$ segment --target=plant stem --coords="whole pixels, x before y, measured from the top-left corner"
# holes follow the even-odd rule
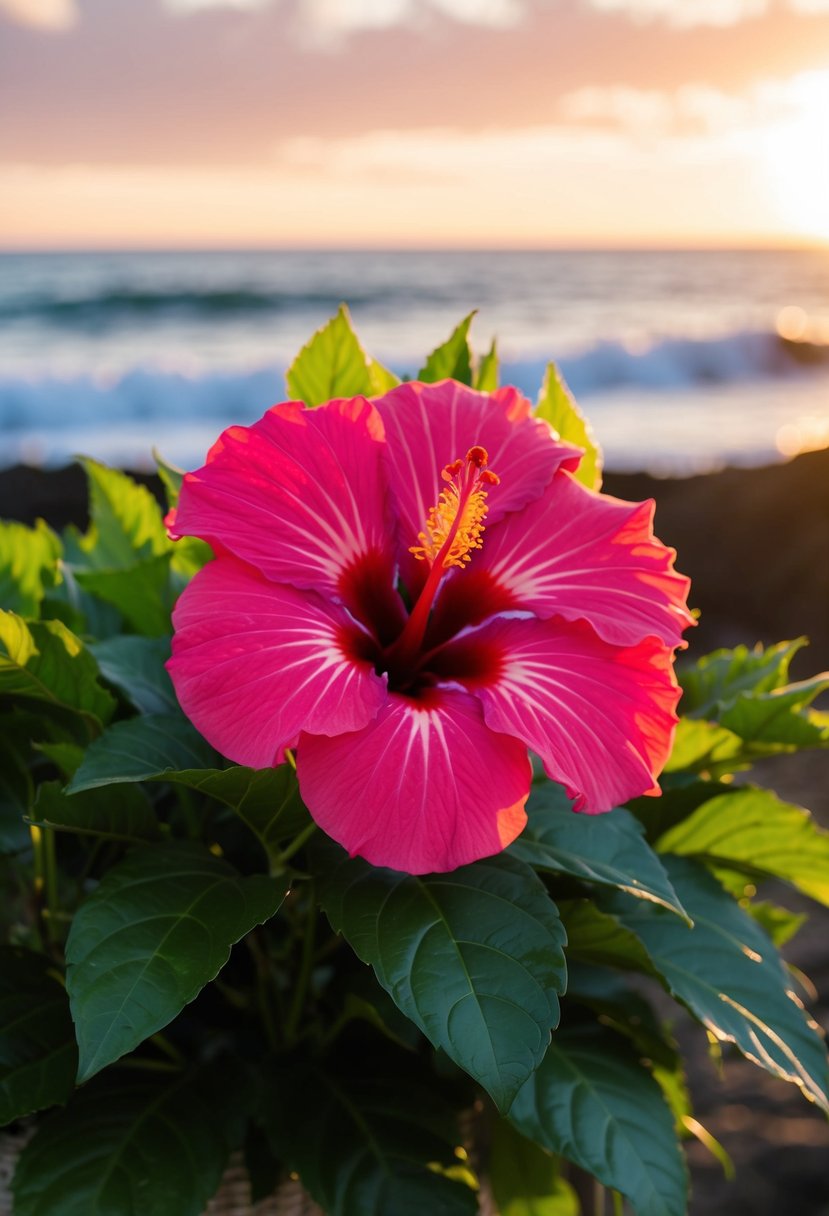
[[[277,1045],[277,1032],[270,1001],[270,993],[277,990],[271,986],[271,970],[270,959],[263,949],[255,929],[244,938],[255,964],[256,970],[256,992],[258,1009],[269,1046],[274,1049]]]
[[[317,912],[314,888],[314,884],[310,881],[307,893],[308,903],[308,912],[302,944],[302,951],[299,972],[285,1026],[285,1038],[289,1044],[294,1044],[300,1018],[304,1008],[310,982],[314,959],[315,935]]]
[[[317,829],[317,825],[313,822],[306,826],[282,852],[277,855],[277,863],[280,867],[289,859],[296,854]]]
[[[151,1036],[150,1041],[161,1051],[166,1055],[180,1067],[185,1066],[186,1062],[185,1058],[181,1052],[160,1032]]]
[[[625,1203],[624,1198],[620,1192],[614,1190],[611,1192],[613,1205],[613,1216],[624,1216],[624,1209]]]

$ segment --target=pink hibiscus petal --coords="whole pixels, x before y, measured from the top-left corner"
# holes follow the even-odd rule
[[[382,420],[372,404],[362,398],[333,401],[312,411],[296,401],[276,405],[251,427],[232,426],[214,444],[202,469],[186,474],[171,529],[173,536],[194,535],[245,560],[274,581],[340,594],[342,581],[362,560],[381,561],[392,582],[386,495],[381,456],[385,443]]]
[[[517,740],[494,732],[485,725],[478,701],[462,692],[440,691],[421,703],[393,693],[374,721],[357,733],[328,738],[303,732],[297,746],[297,768],[301,794],[318,825],[345,848],[375,864],[415,874],[447,871],[502,850],[520,833],[526,821],[524,809],[531,777],[526,748]]]
[[[671,751],[679,692],[673,673],[670,650],[651,637],[631,648],[611,647],[583,622],[497,618],[463,639],[467,646],[482,645],[501,653],[501,664],[490,661],[486,676],[465,681],[483,704],[485,722],[494,730],[516,735],[540,756],[550,777],[564,785],[576,808],[591,814],[606,811],[637,795],[660,792],[655,782]]]
[[[435,384],[405,383],[374,402],[385,424],[390,487],[397,506],[401,566],[406,568],[423,564],[410,562],[407,549],[415,543],[445,483],[441,478],[442,469],[477,445],[487,450],[490,468],[500,477],[500,483],[488,490],[488,525],[537,497],[558,468],[576,469],[582,450],[557,440],[547,423],[532,416],[532,406],[516,389],[506,387],[488,395],[447,379]]]
[[[654,538],[652,529],[654,501],[633,504],[586,489],[566,472],[557,473],[539,498],[486,532],[482,550],[475,553],[469,572],[485,583],[487,574],[500,592],[500,599],[491,586],[486,602],[499,604],[501,609],[525,609],[544,619],[558,614],[568,620],[586,619],[604,640],[620,646],[632,646],[647,636],[655,636],[671,647],[682,644],[681,630],[695,623],[686,606],[690,580],[673,570],[675,552]],[[452,577],[460,584],[464,572]]]
[[[284,760],[284,749],[294,745],[302,729],[333,734],[358,730],[371,721],[387,698],[385,678],[376,675],[371,663],[358,657],[352,640],[359,631],[344,609],[309,592],[300,593],[289,587],[271,583],[251,567],[228,555],[207,564],[185,589],[172,616],[175,632],[168,668],[183,711],[212,745],[234,762],[255,767],[269,767]]]

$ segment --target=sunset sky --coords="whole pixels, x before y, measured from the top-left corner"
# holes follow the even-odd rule
[[[501,247],[797,244],[829,241],[829,0],[0,0],[0,247],[350,246]]]

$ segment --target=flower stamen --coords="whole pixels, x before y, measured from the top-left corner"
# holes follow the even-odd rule
[[[487,468],[488,456],[484,448],[476,446],[469,450],[465,460],[458,459],[444,467],[440,477],[449,484],[441,492],[436,505],[431,508],[424,530],[418,534],[419,544],[410,548],[410,552],[419,560],[427,560],[433,565],[439,564],[441,569],[452,567],[462,567],[471,560],[471,551],[482,547],[483,522],[488,508],[486,486],[498,484],[500,478]]]
[[[446,465],[441,474],[447,486],[440,494],[437,504],[431,509],[423,531],[418,534],[419,544],[409,549],[416,558],[431,563],[429,573],[403,630],[397,640],[384,654],[389,666],[404,667],[413,661],[422,642],[435,596],[445,571],[452,567],[462,567],[470,561],[472,550],[481,548],[487,504],[487,490],[483,488],[499,484],[499,477],[487,468],[488,454],[484,448],[476,445],[469,449],[465,459],[458,459]]]

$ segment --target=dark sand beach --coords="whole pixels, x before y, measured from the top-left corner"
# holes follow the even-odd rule
[[[688,653],[698,656],[718,646],[809,636],[812,645],[795,660],[795,679],[829,667],[829,450],[801,455],[788,463],[760,469],[735,469],[687,479],[656,479],[643,474],[606,474],[604,490],[626,499],[655,498],[657,535],[678,549],[678,567],[693,578],[692,603],[702,614]],[[793,1089],[728,1053],[722,1077],[708,1060],[705,1036],[699,1027],[680,1022],[676,1029],[692,1059],[691,1085],[699,1118],[723,1144],[737,1165],[737,1181],[726,1183],[718,1165],[700,1145],[691,1145],[692,1216],[766,1216],[783,1212],[796,1216],[829,1216],[829,1123]],[[85,480],[78,465],[50,472],[19,466],[0,473],[0,516],[31,522],[40,515],[55,527],[86,521]],[[810,922],[786,949],[788,958],[811,978],[820,996],[811,1008],[825,1029],[829,1028],[829,912],[769,883],[766,897],[810,912]],[[765,762],[756,776],[786,798],[808,807],[829,830],[829,757],[825,752]],[[158,493],[156,479],[143,479]]]

